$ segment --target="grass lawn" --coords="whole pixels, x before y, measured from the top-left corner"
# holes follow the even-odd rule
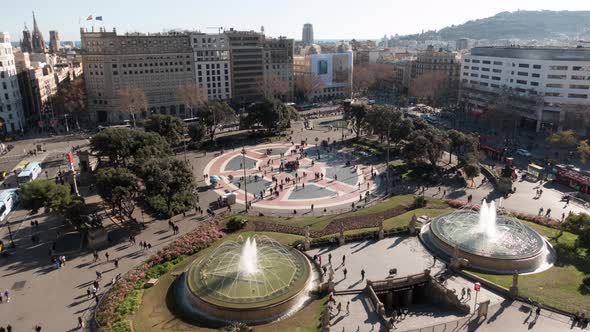
[[[386,230],[399,227],[407,226],[415,213],[417,217],[424,215],[426,215],[431,218],[447,213],[454,211],[454,208],[419,208],[405,213],[395,217],[384,220],[384,229]]]
[[[360,209],[356,211],[337,215],[300,217],[288,218],[283,218],[263,216],[264,217],[249,215],[238,215],[238,217],[242,217],[250,221],[268,222],[273,223],[294,226],[303,228],[309,226],[311,230],[323,230],[332,220],[349,216],[361,216],[376,213],[380,213],[398,206],[405,205],[411,205],[414,200],[414,195],[399,195],[378,203],[367,208]],[[429,203],[436,204],[435,201],[445,204],[441,201],[429,199]]]
[[[209,328],[190,325],[179,319],[169,310],[165,300],[169,289],[174,279],[170,272],[161,277],[155,286],[144,291],[142,303],[136,313],[129,317],[133,325],[134,331],[152,331],[156,332],[163,331],[218,331],[218,329]],[[289,331],[306,332],[317,331],[321,313],[327,301],[327,297],[311,302],[304,308],[294,315],[286,319],[268,324],[256,326],[256,332]],[[188,257],[173,268],[171,272],[184,271],[196,259],[211,252],[216,247],[228,240],[234,240],[240,236],[245,237],[252,236],[253,232],[231,233],[215,243],[210,247],[192,256]],[[266,235],[286,245],[304,237],[295,235],[269,232],[257,232],[256,235]]]
[[[548,270],[540,273],[529,275],[523,275],[519,277],[519,287],[520,295],[560,309],[572,312],[583,310],[590,311],[590,297],[581,287],[583,278],[585,274],[590,273],[590,262],[584,249],[579,249],[575,253],[573,247],[577,235],[568,232],[564,232],[558,243],[567,245],[572,248],[570,256],[558,255],[558,260],[555,266]],[[512,283],[512,276],[506,275],[494,275],[474,272],[478,276],[487,279],[504,287],[509,288]],[[523,221],[526,224],[537,231],[545,237],[551,237],[556,235],[558,231],[554,229],[529,222]],[[555,240],[551,244],[556,245]]]

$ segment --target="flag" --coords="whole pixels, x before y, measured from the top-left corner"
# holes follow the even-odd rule
[[[71,151],[68,154],[68,159],[70,166],[70,170],[71,168],[72,172],[75,172],[74,163],[73,155]]]
[[[96,16],[95,19],[96,20],[98,21],[102,21],[102,16]]]
[[[89,20],[93,20],[93,16],[91,15],[90,15],[86,18],[87,22]]]

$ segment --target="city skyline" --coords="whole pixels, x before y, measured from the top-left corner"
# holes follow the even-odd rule
[[[585,10],[584,4],[579,1],[562,1],[558,3],[546,0],[538,1],[525,0],[514,3],[506,1],[478,4],[477,8],[472,8],[470,1],[460,0],[451,7],[446,3],[430,1],[417,3],[404,3],[403,9],[386,0],[372,0],[364,6],[369,9],[365,16],[359,16],[359,10],[352,10],[358,3],[348,0],[339,1],[337,6],[332,2],[315,2],[304,0],[296,4],[266,0],[258,0],[247,5],[235,0],[222,3],[189,2],[181,0],[172,0],[165,3],[156,2],[149,6],[134,0],[123,3],[107,0],[90,7],[78,2],[68,0],[58,7],[46,7],[44,2],[35,0],[25,3],[14,3],[10,4],[11,15],[4,17],[0,23],[0,31],[9,32],[14,42],[20,40],[25,23],[32,29],[32,11],[35,11],[40,29],[46,35],[50,29],[59,31],[61,40],[80,40],[79,28],[105,27],[109,31],[114,27],[121,33],[137,31],[142,32],[159,32],[174,29],[198,30],[211,33],[217,32],[212,27],[234,28],[240,30],[252,30],[259,31],[261,26],[265,26],[265,32],[272,36],[286,36],[300,41],[303,23],[313,23],[316,40],[337,39],[377,39],[384,35],[409,34],[461,24],[467,21],[492,16],[503,11],[528,10]],[[102,22],[86,21],[89,15],[104,17]],[[457,8],[470,8],[471,10],[457,10]],[[170,13],[163,17],[162,12]]]

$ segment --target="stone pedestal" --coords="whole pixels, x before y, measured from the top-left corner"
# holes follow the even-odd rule
[[[409,307],[413,302],[413,288],[410,289],[405,292],[405,295],[403,300],[404,302],[404,307]]]
[[[99,228],[95,229],[90,229],[88,233],[88,247],[91,249],[96,249],[101,247],[105,245],[108,241],[108,236],[107,231],[103,228]]]
[[[345,237],[343,236],[339,236],[338,238],[339,246],[341,246],[345,244]]]
[[[515,299],[518,295],[519,292],[518,287],[515,287],[513,286],[509,288],[509,292],[510,298]]]
[[[411,219],[408,227],[410,235],[412,235],[412,236],[416,234],[417,216],[414,213]]]
[[[304,242],[304,250],[306,251],[310,250],[310,241],[309,239],[305,239]]]

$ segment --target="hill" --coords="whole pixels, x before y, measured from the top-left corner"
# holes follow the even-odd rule
[[[455,40],[460,38],[483,39],[509,39],[513,38],[524,39],[541,39],[562,36],[577,36],[582,33],[587,34],[590,32],[590,11],[528,11],[502,12],[487,18],[469,21],[461,25],[446,27],[438,31],[429,31],[422,34],[417,34],[404,36],[404,39],[432,39]]]

